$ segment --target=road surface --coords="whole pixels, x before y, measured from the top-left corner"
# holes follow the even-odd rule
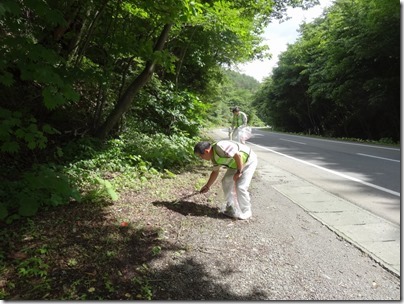
[[[286,198],[303,209],[306,213],[320,222],[345,240],[352,244],[391,272],[400,277],[401,269],[401,250],[400,207],[399,194],[394,187],[389,188],[383,187],[382,181],[389,180],[397,186],[396,179],[392,177],[399,172],[399,165],[385,168],[381,164],[367,164],[375,169],[366,168],[367,162],[353,161],[355,157],[373,158],[399,164],[396,157],[397,149],[386,147],[380,150],[387,154],[368,154],[377,147],[365,145],[314,139],[254,129],[254,137],[247,141],[247,145],[252,146],[258,157],[257,175],[263,181],[252,190],[253,198],[260,191],[270,191],[274,189]],[[274,201],[276,205],[282,202],[281,197],[269,193],[264,195],[265,199],[264,206],[253,205],[258,209],[265,209],[265,204]],[[214,140],[226,139],[227,131],[223,129],[213,136]],[[377,175],[384,175],[381,180]],[[316,248],[323,246],[316,243]],[[290,209],[282,211],[289,213]],[[345,149],[341,145],[348,145]],[[377,174],[372,173],[377,169]]]
[[[249,144],[256,146],[254,150],[267,161],[325,190],[400,226],[400,189],[401,185],[400,170],[400,149],[398,148],[329,140],[295,135],[291,135],[257,129],[253,129],[254,137],[248,140]]]

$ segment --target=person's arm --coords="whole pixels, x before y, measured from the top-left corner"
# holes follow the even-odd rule
[[[219,170],[213,170],[211,173],[209,178],[206,184],[201,188],[200,193],[205,193],[209,191],[210,189],[210,188],[216,180],[219,174]]]
[[[244,167],[241,155],[238,151],[233,157],[234,158],[237,165],[237,172],[234,174],[233,179],[235,181],[236,181],[241,177],[243,168]]]

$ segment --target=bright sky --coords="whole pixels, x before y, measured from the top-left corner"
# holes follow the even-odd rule
[[[287,49],[287,44],[293,44],[299,36],[298,30],[300,24],[304,21],[307,23],[318,17],[322,14],[324,8],[330,6],[333,1],[331,0],[320,0],[320,4],[308,10],[303,10],[300,8],[289,8],[286,14],[292,18],[285,22],[279,23],[279,21],[275,21],[266,28],[264,35],[264,43],[267,43],[270,49],[269,51],[272,55],[272,59],[258,60],[238,66],[239,72],[253,77],[259,81],[262,82],[264,78],[269,76],[273,69],[277,64],[279,55]]]

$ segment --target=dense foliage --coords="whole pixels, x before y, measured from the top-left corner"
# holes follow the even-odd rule
[[[149,173],[168,172],[191,161],[189,155],[201,129],[210,124],[226,124],[230,118],[229,108],[235,103],[245,106],[254,123],[260,124],[250,104],[252,94],[258,83],[233,90],[240,83],[230,80],[225,71],[234,64],[266,56],[266,47],[261,45],[263,28],[274,18],[282,18],[287,6],[310,7],[316,0],[261,1],[241,0],[215,1],[166,0],[162,1],[128,0],[111,1],[105,0],[64,1],[56,0],[5,0],[0,3],[0,123],[1,184],[0,220],[11,222],[18,217],[33,215],[42,207],[56,206],[80,199],[97,189],[115,199],[114,181],[117,176],[144,178]]]
[[[242,111],[246,113],[248,117],[248,124],[254,126],[263,126],[262,121],[257,117],[255,108],[252,105],[254,97],[260,86],[260,83],[252,77],[229,70],[225,70],[223,80],[221,84],[217,85],[217,92],[213,100],[212,106],[208,111],[209,119],[212,123],[212,125],[230,126],[232,121],[233,115],[231,111],[235,106],[239,106]]]
[[[260,118],[278,130],[293,132],[312,133],[327,136],[356,138],[397,142],[400,138],[400,6],[398,2],[387,0],[338,0],[315,22],[301,25],[301,37],[282,54],[278,65],[257,94],[254,103],[260,111]]]

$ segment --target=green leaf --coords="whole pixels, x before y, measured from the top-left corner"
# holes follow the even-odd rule
[[[2,16],[6,14],[8,12],[12,14],[13,15],[18,15],[20,12],[20,8],[19,4],[15,1],[3,0],[0,4],[0,16]]]
[[[52,206],[56,206],[61,205],[65,203],[62,197],[62,196],[57,193],[52,193],[51,195],[50,202]]]
[[[26,135],[26,133],[24,129],[17,129],[15,132],[15,136],[20,139],[23,139]]]
[[[24,194],[20,196],[20,206],[18,211],[19,215],[26,216],[32,216],[36,214],[39,208],[40,204],[38,200],[36,200],[34,196],[28,194]]]
[[[55,9],[53,9],[46,3],[49,1],[28,0],[24,0],[25,4],[32,10],[46,21],[47,24],[52,25],[65,25],[66,23],[61,12]]]
[[[106,190],[112,201],[117,201],[119,197],[118,195],[113,188],[113,187],[109,181],[102,179],[98,177],[96,177],[96,179],[103,187],[104,185],[104,190]]]
[[[7,118],[11,116],[12,114],[12,112],[11,111],[4,108],[0,107],[0,117],[3,118]]]
[[[8,215],[8,211],[7,208],[4,203],[0,203],[0,220],[4,220]]]
[[[60,132],[48,124],[46,124],[42,126],[42,130],[44,133],[51,134],[61,134]]]
[[[79,93],[76,92],[71,86],[67,85],[66,84],[63,88],[63,95],[64,95],[66,99],[73,101],[78,101],[80,97]]]
[[[111,188],[108,188],[106,189],[111,198],[112,201],[117,201],[119,198],[118,194]]]
[[[34,135],[30,133],[28,133],[25,138],[25,139],[27,143],[28,148],[32,150],[37,146],[37,143],[34,138]]]
[[[167,169],[164,169],[164,171],[167,175],[169,178],[174,178],[176,175]]]
[[[77,202],[81,202],[82,198],[81,195],[77,189],[72,189],[71,194],[70,194],[72,198],[76,200]]]
[[[17,142],[13,141],[12,142],[8,141],[10,142],[4,142],[1,147],[1,151],[4,152],[11,153],[11,154],[15,153],[19,151],[19,144]]]
[[[14,214],[10,215],[6,220],[6,223],[9,224],[11,224],[14,220],[18,220],[22,217],[18,214]]]
[[[65,103],[66,103],[66,99],[59,93],[57,91],[54,87],[50,86],[47,87],[42,90],[42,95],[44,98],[44,104],[48,109],[52,110]]]
[[[4,86],[9,87],[13,85],[14,81],[13,76],[12,74],[8,72],[4,72],[4,74],[2,75],[0,75],[0,84],[1,82]],[[1,16],[1,12],[0,14]]]

